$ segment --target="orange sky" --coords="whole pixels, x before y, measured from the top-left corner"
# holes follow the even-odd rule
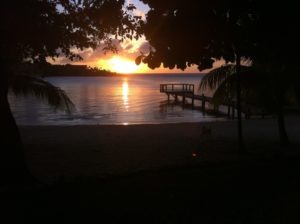
[[[103,46],[99,46],[98,48],[94,50],[91,48],[85,49],[83,50],[73,49],[73,52],[78,54],[82,56],[83,60],[81,61],[71,61],[63,57],[59,57],[54,60],[49,58],[48,62],[55,64],[83,64],[87,65],[91,67],[96,67],[114,72],[121,73],[131,74],[136,73],[200,73],[196,65],[188,68],[183,71],[180,69],[173,69],[163,68],[162,64],[160,68],[153,70],[147,67],[147,65],[142,63],[138,67],[135,63],[135,58],[140,55],[140,52],[147,54],[149,50],[149,45],[144,38],[140,38],[142,39],[130,41],[128,40],[122,43],[116,42],[118,49],[118,53],[111,53],[113,52],[104,53],[102,50]],[[222,62],[217,62],[215,66],[219,66]]]
[[[103,69],[109,70],[113,72],[122,73],[186,73],[195,73],[199,72],[196,66],[188,68],[184,71],[179,69],[175,69],[171,70],[166,68],[161,67],[154,70],[148,68],[146,64],[142,64],[138,66],[135,63],[135,58],[139,56],[141,51],[146,54],[149,52],[149,45],[147,41],[143,38],[137,40],[127,40],[121,43],[115,40],[115,44],[118,49],[118,53],[114,53],[110,52],[104,53],[102,50],[103,46],[99,46],[99,47],[95,49],[89,48],[83,50],[73,49],[72,51],[82,56],[83,60],[81,61],[71,61],[62,56],[54,59],[49,58],[48,62],[55,64],[83,64],[87,65],[91,67],[97,67]]]
[[[118,53],[116,54],[109,52],[105,54],[102,50],[105,45],[99,45],[97,49],[88,48],[83,50],[73,49],[73,52],[78,54],[82,56],[83,60],[81,61],[72,62],[64,57],[59,57],[54,60],[49,58],[48,62],[55,64],[83,64],[87,65],[91,67],[97,67],[101,69],[105,69],[113,72],[122,73],[184,73],[198,73],[199,71],[196,66],[189,67],[184,71],[177,69],[172,70],[165,68],[161,65],[161,67],[154,70],[149,69],[146,64],[135,65],[135,58],[139,56],[141,51],[145,54],[149,53],[150,46],[144,37],[137,40],[126,40],[120,43],[119,41],[115,40],[114,43],[118,50]],[[133,3],[138,7],[133,13],[137,15],[145,18],[145,14],[148,10],[147,6],[138,1],[134,0],[127,0],[127,4]]]

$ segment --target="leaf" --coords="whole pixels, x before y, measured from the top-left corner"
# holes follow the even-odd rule
[[[135,64],[137,65],[140,65],[142,61],[143,55],[138,56],[135,60]]]
[[[70,114],[76,108],[71,100],[63,90],[42,79],[36,77],[24,75],[16,75],[11,77],[10,76],[9,84],[9,88],[16,96],[21,95],[26,96],[31,95],[43,100],[46,100],[48,104],[54,108],[55,110],[59,109],[64,111]]]
[[[231,75],[235,72],[235,66],[233,65],[226,65],[212,70],[205,75],[202,79],[199,86],[199,90],[202,91],[206,90],[208,88],[212,90],[215,89],[225,80]]]
[[[135,5],[133,4],[129,4],[126,8],[127,10],[131,11],[136,9]]]

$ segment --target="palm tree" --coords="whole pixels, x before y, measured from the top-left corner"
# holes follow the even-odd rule
[[[264,111],[266,111],[277,114],[280,139],[283,144],[287,144],[289,142],[284,123],[284,112],[277,108],[283,108],[284,105],[294,103],[300,104],[300,99],[299,88],[296,88],[297,82],[287,78],[284,82],[275,78],[273,72],[272,74],[258,64],[254,64],[253,66],[241,66],[241,93],[242,105],[249,105],[257,107]],[[237,79],[236,70],[236,65],[230,64],[232,65],[226,65],[212,70],[203,77],[199,86],[199,90],[202,91],[209,89],[214,91],[213,98],[213,103],[218,104],[230,103],[236,99],[236,84]]]
[[[237,79],[236,70],[236,65],[230,64],[212,70],[203,77],[200,83],[199,88],[200,91],[205,91],[207,88],[214,91],[213,97],[213,101],[215,104],[228,103],[236,99],[236,83]],[[244,103],[246,103],[262,107],[263,105],[263,101],[266,97],[262,96],[268,96],[267,92],[263,84],[265,83],[264,76],[252,67],[246,66],[241,66],[241,74],[242,78],[241,83],[241,97]]]
[[[25,96],[32,95],[39,99],[44,100],[51,106],[56,110],[60,110],[64,111],[69,114],[76,108],[73,103],[67,95],[65,91],[40,78],[34,76],[24,75],[15,75],[9,78],[9,90],[17,96],[21,95]]]
[[[218,104],[218,102],[222,100],[222,102],[226,101],[225,97],[226,98],[230,97],[231,93],[234,92],[234,86],[232,82],[233,80],[232,78],[235,73],[236,69],[235,70],[235,65],[227,65],[214,69],[209,72],[202,78],[200,83],[199,86],[199,91],[204,91],[208,89],[216,91],[213,96],[213,99],[214,103]],[[217,92],[223,92],[223,94],[217,94]],[[216,96],[220,96],[224,98],[222,99]]]
[[[8,81],[8,86],[9,90],[17,96],[21,95],[25,96],[32,95],[39,99],[47,101],[49,105],[53,107],[56,110],[62,110],[69,114],[76,108],[70,99],[63,90],[40,78],[34,76],[24,75],[11,75]],[[13,127],[17,127],[14,129],[8,129],[4,135],[10,137],[2,140],[6,143],[3,148],[1,152],[1,168],[5,168],[9,167],[9,170],[6,172],[2,172],[2,177],[3,183],[9,182],[10,183],[17,183],[25,181],[31,183],[36,183],[37,181],[31,174],[28,169],[24,155],[23,150],[19,149],[23,149],[23,145],[21,141],[21,137],[15,121],[14,119],[8,119],[9,122],[13,122]],[[1,112],[5,116],[12,116],[10,109],[6,112]],[[12,131],[14,134],[14,138],[10,138]]]

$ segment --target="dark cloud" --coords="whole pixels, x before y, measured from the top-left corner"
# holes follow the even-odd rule
[[[103,50],[105,47],[106,46],[105,43],[101,43],[97,48],[93,50],[94,49],[86,49],[80,52],[79,55],[82,57],[84,61],[89,62],[96,61],[102,58],[104,58],[111,54],[111,52],[109,51],[106,52]],[[118,51],[118,52],[122,52],[123,50],[119,41],[117,40],[113,40],[112,42]]]

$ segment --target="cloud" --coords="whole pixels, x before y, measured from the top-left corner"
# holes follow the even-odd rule
[[[103,49],[106,45],[102,42],[96,49],[88,48],[83,49],[83,50],[77,48],[73,48],[72,47],[71,52],[77,54],[82,57],[83,60],[72,61],[67,58],[64,56],[55,57],[54,59],[50,58],[47,58],[47,61],[54,64],[66,64],[70,63],[75,64],[84,64],[91,65],[94,63],[96,63],[99,58],[107,57],[107,55],[111,55],[113,53],[109,52],[106,53]],[[118,40],[114,40],[112,41],[118,51],[121,52],[124,50],[119,41]]]
[[[137,9],[136,8],[133,12],[133,13],[135,16],[139,16],[143,19],[141,20],[146,20],[146,16],[145,12]]]
[[[130,44],[124,48],[126,49],[124,50],[128,50],[127,51],[133,48],[133,46],[134,45]]]
[[[73,48],[72,50],[71,48],[71,52],[79,55],[83,58],[85,58],[90,57],[93,53],[93,49],[91,48],[86,48],[82,50],[81,50],[77,48]]]
[[[146,13],[150,10],[149,6],[138,0],[128,0],[126,1],[126,5],[134,4],[133,5],[137,8],[131,12],[135,16],[139,16],[144,20],[146,20]]]
[[[151,46],[143,37],[138,40],[125,40],[124,42],[120,42],[117,40],[112,40],[118,50],[117,54],[110,52],[105,53],[102,48],[106,47],[104,43],[100,44],[96,49],[88,48],[82,50],[74,48],[73,47],[72,52],[79,54],[83,59],[82,61],[71,61],[65,57],[62,56],[55,58],[55,60],[48,58],[48,62],[55,64],[84,64],[91,67],[99,67],[110,70],[108,63],[113,57],[117,56],[133,61],[142,53],[144,54],[148,54],[151,48]],[[183,70],[175,69],[171,70],[165,69],[161,66],[160,68],[153,70],[148,69],[146,65],[142,64],[139,72],[148,72],[150,71],[154,73],[165,73],[163,72],[181,73]],[[192,67],[187,69],[185,72],[191,73],[198,72],[195,65]]]
[[[150,51],[152,47],[151,46],[146,40],[145,42],[143,42],[140,46],[138,50],[144,54],[148,54]]]
[[[90,66],[97,66],[99,60],[101,59],[104,60],[109,59],[115,55],[111,52],[106,53],[102,50],[105,46],[103,42],[95,49],[89,48],[81,50],[77,49],[72,49],[73,52],[79,54],[84,60],[73,62],[68,59],[64,57],[58,57],[54,60],[48,59],[49,62],[57,64],[64,64],[68,63],[77,64],[86,64]],[[134,40],[126,40],[120,43],[118,40],[113,40],[113,44],[115,45],[118,50],[118,55],[128,59],[135,60],[136,57],[140,55],[140,52],[143,52],[145,54],[149,53],[149,49],[150,45],[146,42],[145,37],[143,37],[137,40],[133,39]],[[145,15],[150,9],[148,5],[138,0],[126,0],[125,6],[126,5],[134,4],[136,8],[131,15],[140,16],[145,20]]]

